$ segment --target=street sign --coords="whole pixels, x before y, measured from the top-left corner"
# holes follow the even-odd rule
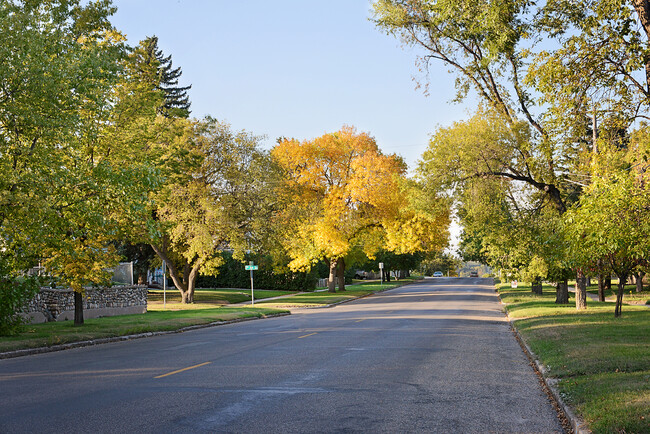
[[[378,266],[380,270],[384,268],[384,263],[382,262],[381,261],[378,265]]]
[[[251,289],[251,305],[254,306],[254,299],[255,301],[254,294],[254,286],[253,271],[258,270],[258,266],[254,265],[254,261],[249,261],[249,265],[245,265],[245,269],[250,271]]]

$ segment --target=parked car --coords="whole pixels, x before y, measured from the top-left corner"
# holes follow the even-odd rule
[[[440,271],[436,271],[433,273],[433,277],[442,277],[444,276],[442,272]]]
[[[363,270],[356,270],[355,273],[355,279],[368,279],[368,272]]]
[[[471,271],[470,273],[470,277],[478,277],[478,272],[476,271]]]

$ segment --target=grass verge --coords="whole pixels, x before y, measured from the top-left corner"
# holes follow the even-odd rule
[[[625,287],[623,298],[623,303],[646,304],[650,305],[650,290],[645,289],[641,292],[636,292],[636,285],[625,285]],[[605,297],[607,301],[615,301],[618,290],[618,280],[613,278],[612,287],[610,290],[605,290]],[[587,287],[587,291],[592,294],[598,295],[598,287],[596,283]]]
[[[141,333],[176,330],[190,326],[208,324],[213,322],[255,317],[261,317],[285,311],[276,309],[258,308],[249,308],[201,308],[172,311],[152,311],[144,314],[124,315],[91,319],[86,319],[82,327],[75,327],[71,321],[55,322],[28,325],[23,332],[15,336],[0,338],[0,352],[12,351],[22,349],[45,347],[74,342],[129,335]]]
[[[407,278],[399,281],[385,282],[381,284],[378,282],[367,282],[346,286],[346,290],[342,292],[331,293],[327,291],[304,293],[278,300],[263,300],[256,304],[264,307],[285,308],[318,307],[322,307],[341,302],[354,299],[377,292],[405,285],[418,279],[416,278]]]
[[[415,278],[381,284],[372,282],[348,286],[345,292],[330,293],[326,292],[299,293],[284,291],[255,290],[256,306],[224,307],[230,304],[251,301],[250,291],[239,289],[201,289],[195,291],[195,304],[182,305],[178,291],[171,289],[167,291],[166,302],[163,308],[163,290],[149,290],[148,312],[140,315],[125,315],[92,319],[87,319],[82,327],[75,327],[71,321],[28,325],[23,332],[15,336],[0,338],[0,352],[43,347],[75,342],[150,332],[177,330],[185,327],[250,317],[260,317],[284,312],[291,307],[310,307],[323,306],[359,297],[383,290],[394,288],[412,282]],[[274,296],[297,294],[281,300],[264,300]]]
[[[166,290],[166,302],[162,301],[164,296],[162,290],[149,290],[148,301],[148,311],[171,310],[173,309],[178,310],[195,309],[199,306],[204,308],[213,307],[220,307],[238,303],[247,302],[251,302],[251,291],[243,289],[199,289],[195,290],[195,304],[182,304],[179,291],[175,289]],[[295,292],[286,291],[260,290],[254,290],[255,300],[259,300],[274,297],[285,295],[295,294]]]
[[[543,296],[532,294],[530,286],[520,285],[515,289],[502,284],[497,287],[511,319],[524,339],[546,369],[546,375],[558,379],[557,386],[564,400],[582,416],[594,433],[650,433],[650,321],[650,309],[645,306],[624,305],[622,317],[614,319],[614,303],[588,301],[588,310],[577,312],[572,293],[569,305],[555,305],[555,288],[545,285]]]

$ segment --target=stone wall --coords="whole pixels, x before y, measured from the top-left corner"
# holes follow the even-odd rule
[[[127,314],[141,314],[147,312],[147,287],[143,285],[136,285],[132,286],[115,286],[107,288],[87,288],[84,295],[84,319]],[[43,288],[29,304],[24,311],[31,323],[38,323],[52,321],[74,320],[74,292],[70,289],[59,289]]]

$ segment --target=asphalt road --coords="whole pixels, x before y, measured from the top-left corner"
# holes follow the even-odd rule
[[[328,309],[299,310],[290,316],[235,324],[170,335],[4,360],[0,360],[0,433],[37,432],[236,432],[240,433],[333,432],[433,432],[456,433],[483,432],[562,432],[561,424],[514,337],[488,280],[438,278],[407,286]]]

